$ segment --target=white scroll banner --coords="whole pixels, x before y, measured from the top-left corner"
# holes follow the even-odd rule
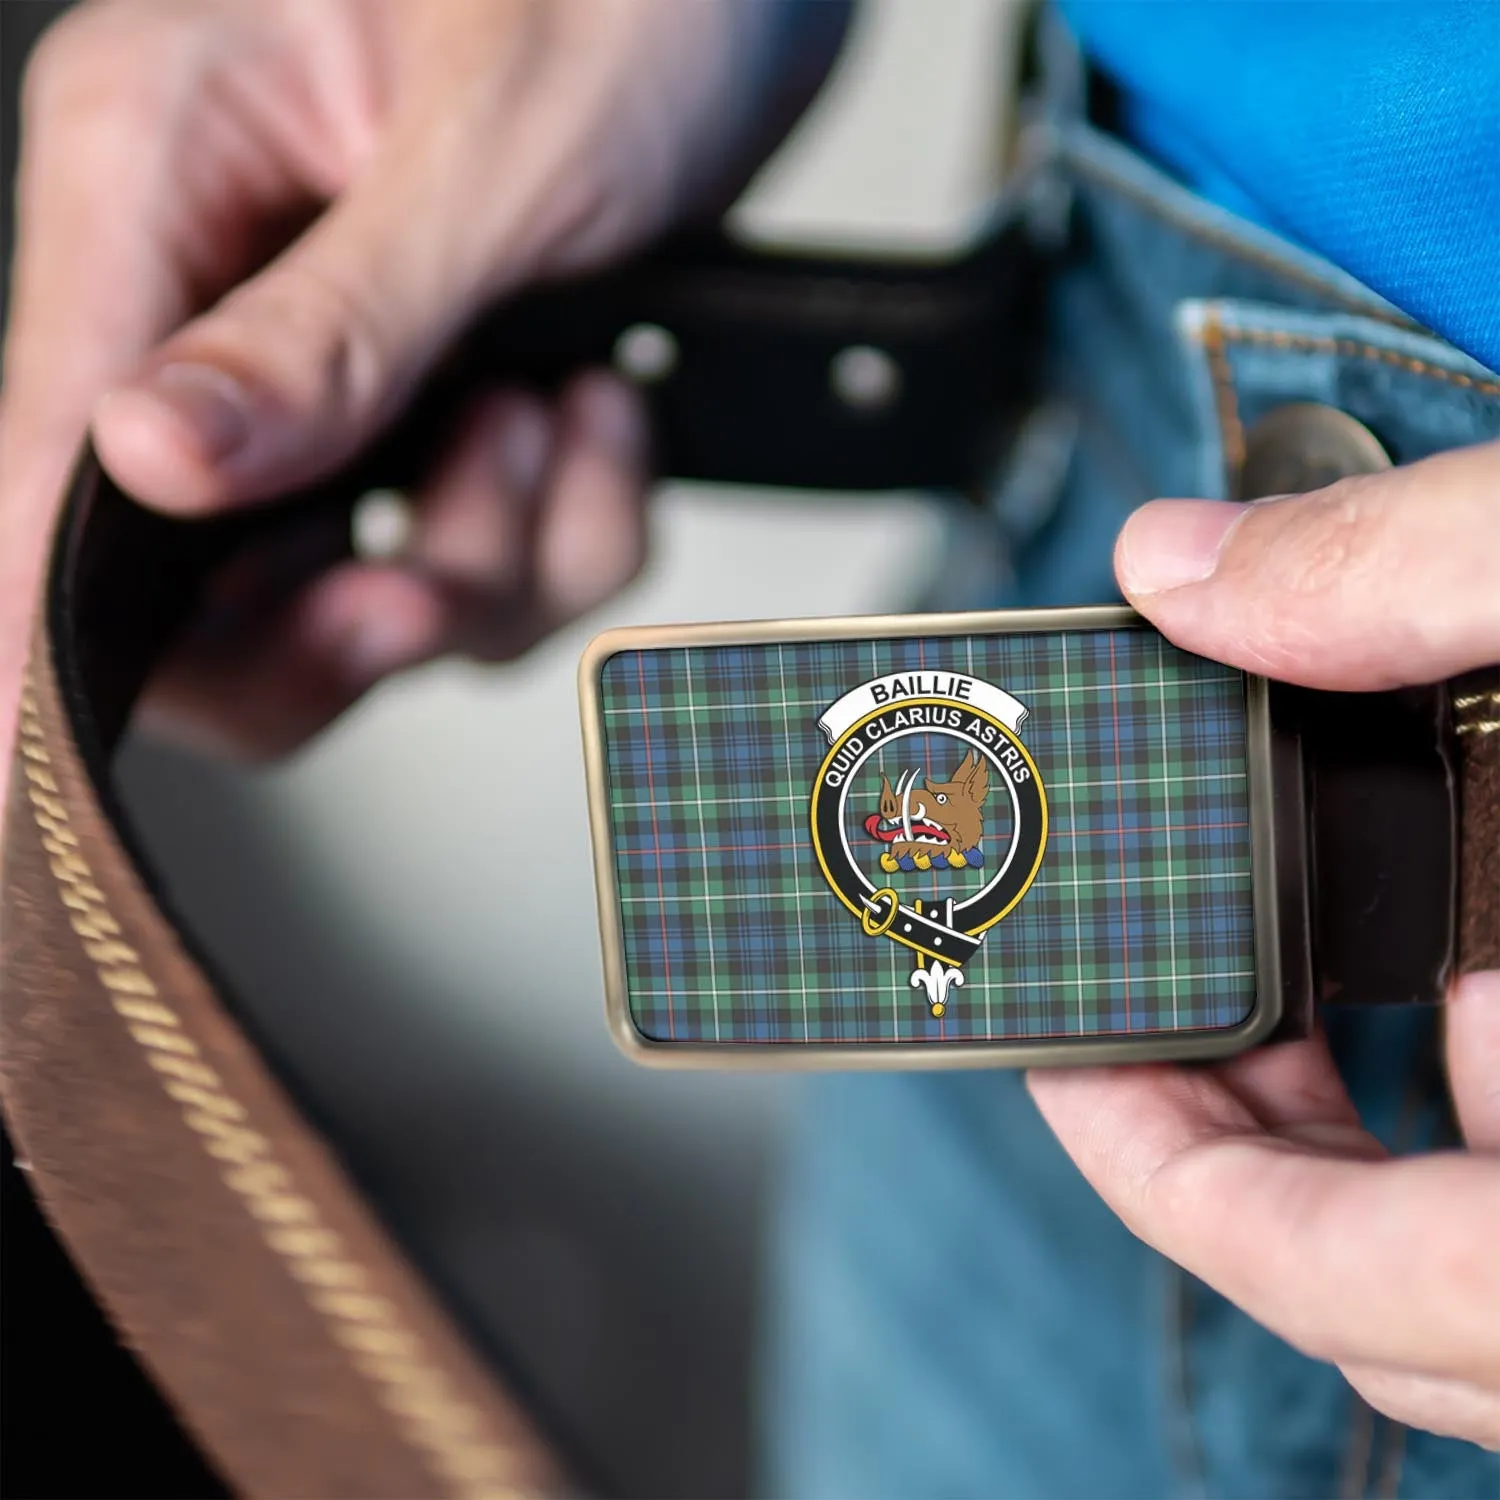
[[[817,724],[832,744],[840,739],[856,722],[880,710],[897,709],[915,699],[935,699],[973,708],[995,719],[1013,732],[1019,732],[1028,709],[1011,695],[989,683],[961,673],[919,671],[889,674],[866,682],[846,693],[828,708]]]

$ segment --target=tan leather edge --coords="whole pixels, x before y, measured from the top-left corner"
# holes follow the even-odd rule
[[[25,691],[7,816],[0,922],[0,1100],[41,1204],[109,1316],[229,1483],[246,1496],[473,1497],[555,1494],[567,1489],[561,1470],[518,1405],[472,1354],[333,1156],[276,1081],[156,909],[101,810],[59,706],[51,654],[41,639]]]
[[[1500,968],[1500,666],[1457,678],[1452,687],[1453,726],[1459,771],[1460,819],[1458,953],[1460,973]]]

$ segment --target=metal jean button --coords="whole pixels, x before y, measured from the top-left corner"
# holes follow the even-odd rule
[[[1364,425],[1337,408],[1315,403],[1293,403],[1275,409],[1254,424],[1246,435],[1245,454],[1235,498],[1247,500],[1278,494],[1296,494],[1318,489],[1348,475],[1376,472],[1391,467],[1391,460],[1380,443]]]

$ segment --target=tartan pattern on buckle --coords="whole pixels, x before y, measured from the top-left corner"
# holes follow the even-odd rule
[[[1252,1013],[1255,991],[1244,685],[1241,673],[1180,651],[1146,629],[759,644],[622,651],[604,662],[600,691],[610,814],[631,1018],[643,1036],[656,1041],[783,1044],[964,1042],[1182,1032],[1233,1027]],[[1016,907],[990,930],[943,1015],[934,1017],[911,986],[912,953],[865,934],[821,875],[807,823],[812,784],[829,746],[817,719],[850,687],[890,672],[963,672],[1005,689],[1029,709],[1019,737],[1039,767],[1051,823],[1038,877]],[[903,876],[902,899],[941,900],[947,872]],[[895,774],[910,742],[868,766]],[[942,744],[923,752],[947,774]]]

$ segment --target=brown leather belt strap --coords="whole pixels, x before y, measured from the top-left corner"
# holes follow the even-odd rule
[[[1500,968],[1500,667],[1494,667],[1459,677],[1451,686],[1459,781],[1460,826],[1458,959],[1461,972]]]
[[[517,1400],[479,1363],[308,1119],[282,1088],[146,885],[114,814],[105,779],[108,758],[153,638],[165,612],[137,606],[162,569],[184,575],[213,555],[196,537],[188,550],[167,546],[132,586],[83,595],[116,543],[130,561],[132,522],[151,533],[157,525],[108,489],[89,465],[74,496],[25,688],[5,837],[0,1072],[6,1115],[43,1206],[129,1345],[143,1358],[189,1428],[240,1492],[269,1496],[490,1496],[556,1493],[566,1488],[561,1469]],[[80,635],[78,623],[124,633]]]

